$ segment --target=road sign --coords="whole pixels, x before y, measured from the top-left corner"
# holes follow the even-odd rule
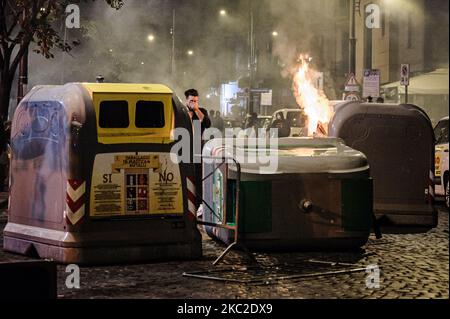
[[[404,86],[408,86],[409,85],[410,69],[410,65],[408,64],[402,64],[401,67],[401,72],[400,76],[401,76],[400,80],[400,84]]]
[[[352,93],[346,93],[344,99],[344,100],[349,101],[359,101],[360,99],[357,93],[350,92]]]
[[[360,87],[358,83],[354,74],[352,73],[350,73],[345,85],[345,91],[348,92],[358,92],[360,91]]]
[[[380,70],[375,70],[365,69],[364,72],[363,88],[363,92],[362,96],[365,97],[372,96],[370,97],[376,98],[380,96]]]
[[[270,93],[261,93],[261,105],[264,106],[272,106],[272,92],[268,92]]]

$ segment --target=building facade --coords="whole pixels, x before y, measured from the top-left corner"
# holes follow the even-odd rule
[[[448,0],[398,0],[394,1],[384,0],[356,0],[356,77],[362,83],[364,69],[380,69],[381,77],[382,94],[386,101],[395,102],[405,102],[405,89],[397,83],[400,79],[400,69],[402,64],[410,64],[412,86],[407,101],[422,107],[428,114],[433,122],[448,114],[448,4]],[[379,9],[379,25],[374,28],[369,28],[373,12],[368,7],[375,3]],[[419,76],[427,74],[431,81],[420,81]],[[413,85],[422,87],[414,89]],[[443,82],[447,77],[447,83]]]

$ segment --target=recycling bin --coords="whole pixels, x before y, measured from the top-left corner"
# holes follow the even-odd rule
[[[11,144],[12,150],[9,215],[7,224],[4,230],[4,250],[51,259],[63,263],[92,264],[120,263],[168,259],[194,259],[202,256],[201,236],[196,226],[195,217],[189,209],[190,203],[187,194],[187,185],[194,176],[193,164],[171,161],[170,153],[172,146],[178,141],[171,135],[174,127],[186,128],[191,134],[192,128],[189,116],[180,101],[167,86],[156,84],[108,84],[71,83],[61,86],[39,86],[32,89],[17,107],[12,124]]]
[[[343,139],[347,145],[364,153],[367,157],[371,166],[371,175],[374,181],[374,211],[381,224],[433,227],[437,225],[437,212],[433,205],[434,201],[434,134],[430,120],[424,111],[417,106],[409,104],[386,104],[351,102],[343,105],[337,109],[329,125],[329,135]]]
[[[364,154],[344,145],[342,140],[334,138],[279,138],[277,144],[250,145],[250,139],[215,139],[208,142],[204,149],[203,173],[205,178],[203,188],[205,202],[203,220],[208,235],[228,245],[233,241],[234,231],[225,227],[237,224],[238,238],[240,244],[251,250],[260,251],[355,249],[365,244],[370,234],[373,216],[372,203],[372,181],[370,177],[369,164]],[[268,156],[263,160],[255,159],[251,154],[259,156]],[[210,162],[205,162],[206,158],[211,158]]]

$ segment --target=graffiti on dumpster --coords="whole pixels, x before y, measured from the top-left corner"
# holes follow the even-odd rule
[[[100,154],[96,156],[94,166],[91,190],[91,216],[96,217],[118,216],[127,215],[183,214],[182,189],[179,167],[170,161],[169,154],[161,153],[150,153],[128,154],[122,153],[120,154]]]

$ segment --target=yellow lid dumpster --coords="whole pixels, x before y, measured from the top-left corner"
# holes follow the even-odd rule
[[[50,258],[63,263],[87,263],[91,264],[140,261],[158,259],[188,259],[201,257],[201,237],[195,225],[195,218],[189,214],[186,188],[188,179],[192,179],[194,172],[192,164],[171,162],[170,151],[176,141],[170,133],[176,127],[183,127],[192,132],[189,116],[180,101],[167,86],[152,84],[102,84],[72,83],[61,86],[41,86],[33,88],[18,106],[13,119],[11,136],[12,150],[10,203],[8,223],[4,231],[4,249],[10,251],[25,254],[36,254],[42,258]]]

